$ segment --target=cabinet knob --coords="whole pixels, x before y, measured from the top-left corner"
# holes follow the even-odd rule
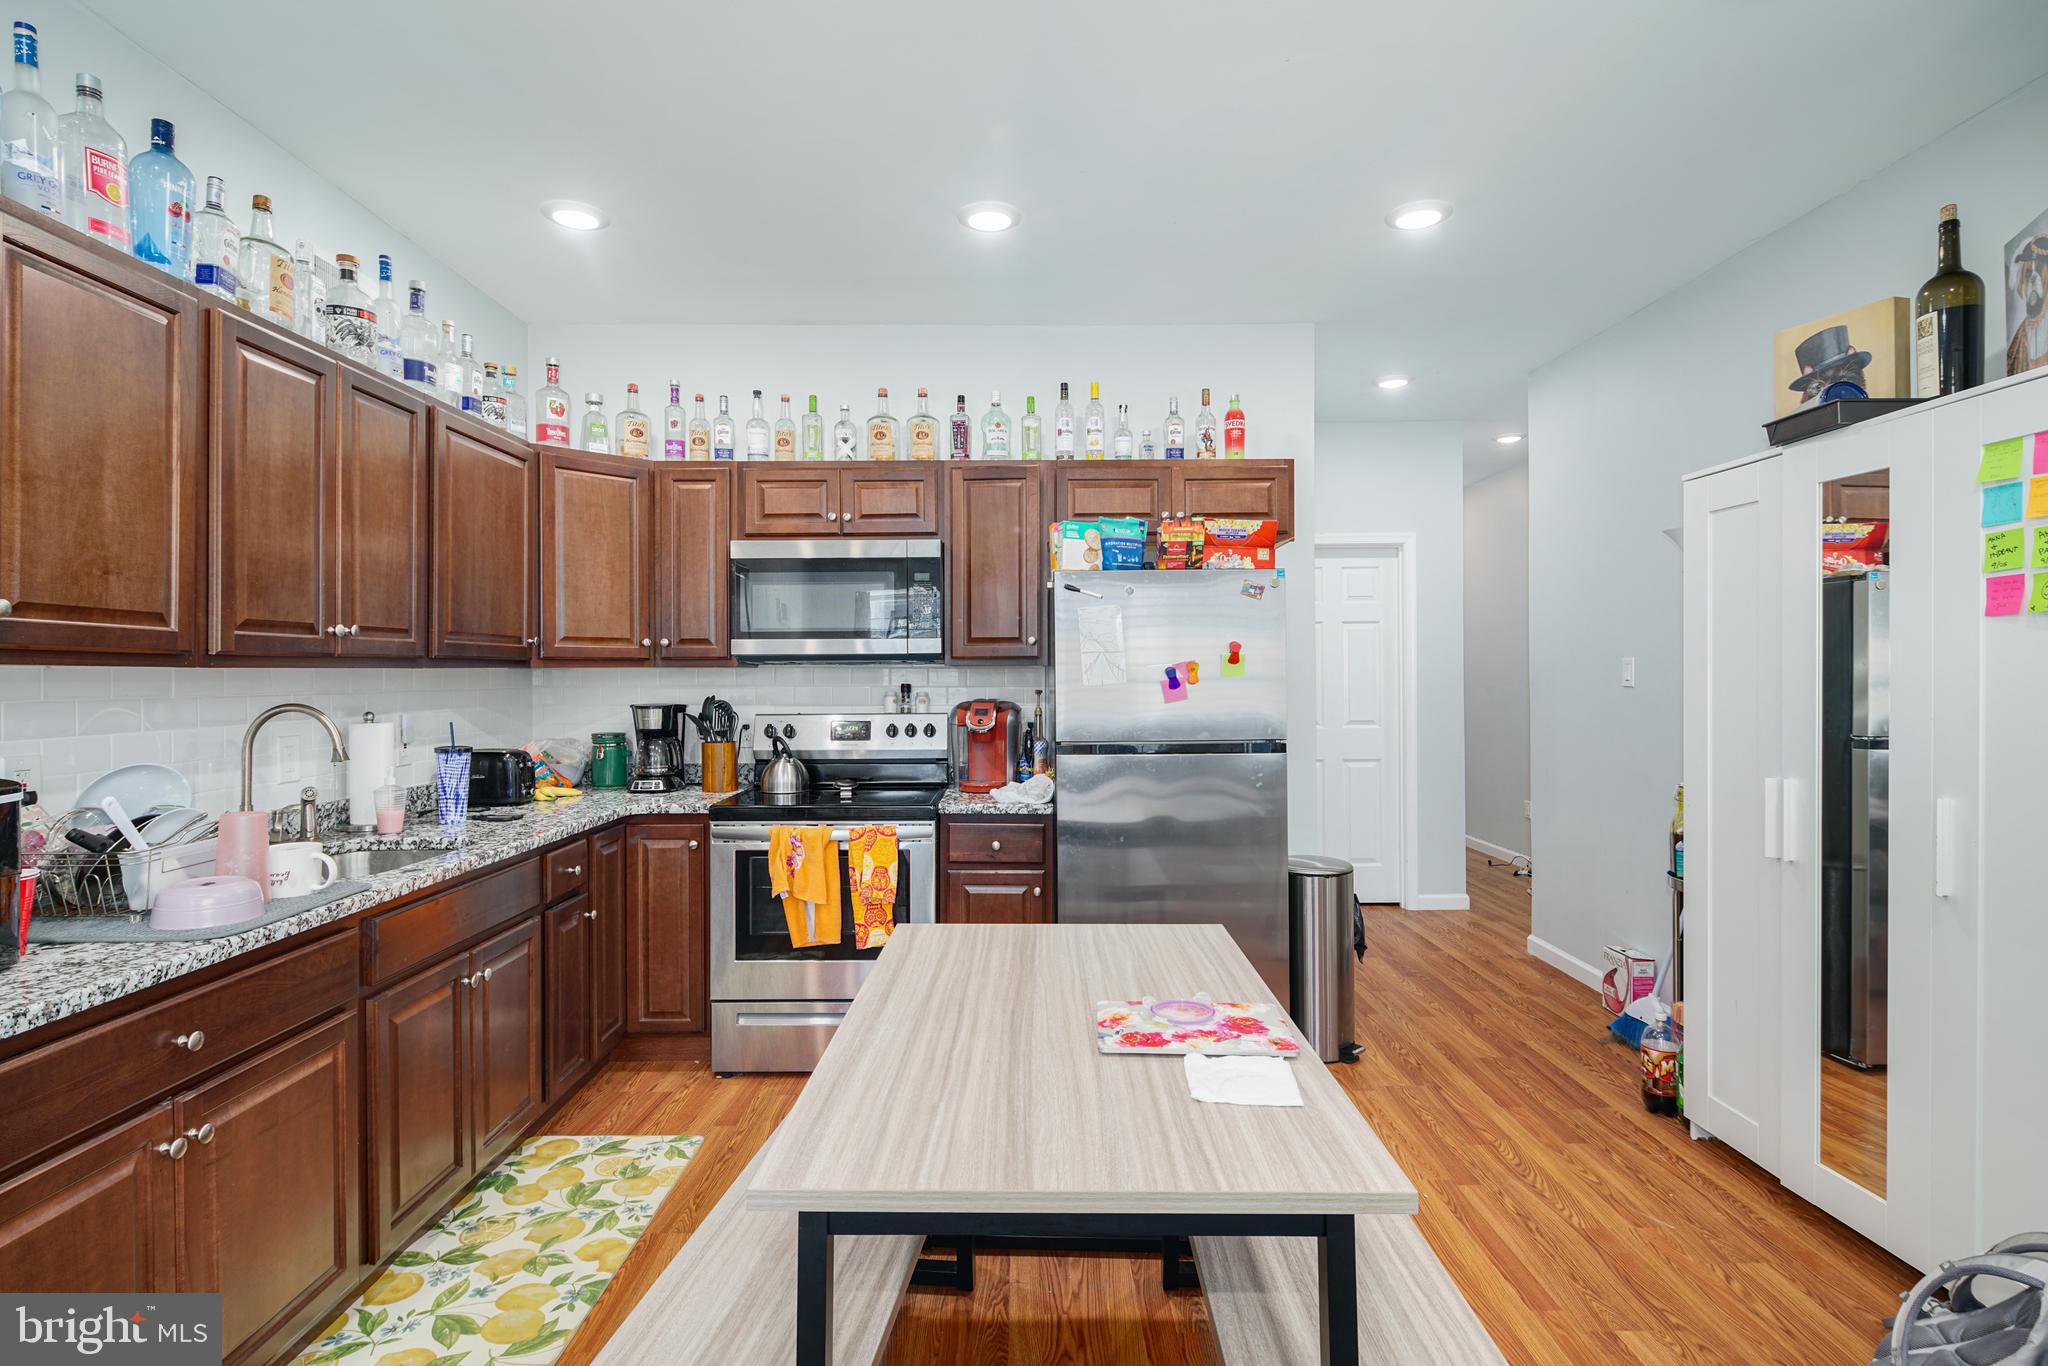
[[[455,986],[475,987],[481,979],[481,973],[473,973],[467,976],[455,978]]]
[[[537,637],[524,637],[524,644],[533,645],[537,643],[538,639]]]
[[[644,648],[651,646],[652,642],[651,638],[642,637],[639,644]]]
[[[11,613],[13,605],[11,601],[0,597],[0,617],[3,617]]]
[[[992,851],[999,851],[1002,846],[999,839],[992,839],[990,845]]]
[[[659,643],[664,648],[668,647],[671,643],[669,638],[660,638]]]
[[[341,625],[337,624],[324,628],[324,633],[339,637],[345,633],[345,627]]]
[[[1027,637],[1027,644],[1035,646],[1036,642],[1036,636],[1034,634]]]
[[[480,973],[481,979],[486,982],[490,980],[494,969],[485,966]]]
[[[693,839],[688,842],[688,847],[693,850],[699,848],[699,840]]]
[[[828,520],[835,521],[839,521],[840,514],[836,512],[828,513]]]
[[[174,1160],[182,1159],[186,1154],[189,1148],[189,1142],[185,1137],[181,1136],[175,1138],[169,1142],[156,1145],[156,1151]]]
[[[569,876],[581,876],[585,869],[580,865],[568,867],[564,869],[565,874]]]
[[[1034,886],[1032,893],[1034,897],[1042,897],[1042,888],[1038,886]]]
[[[583,912],[583,918],[590,921],[595,921],[598,917],[598,912],[594,907]]]
[[[211,1122],[207,1122],[195,1129],[188,1129],[184,1131],[184,1137],[191,1139],[202,1145],[208,1145],[213,1141],[216,1131],[215,1127]]]
[[[196,1052],[203,1048],[206,1036],[203,1031],[196,1030],[188,1033],[175,1036],[172,1043],[189,1051]]]
[[[352,637],[360,636],[360,624],[351,624],[347,629],[347,634]]]

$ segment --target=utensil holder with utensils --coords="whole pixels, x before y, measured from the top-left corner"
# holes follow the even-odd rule
[[[701,746],[702,788],[707,794],[725,794],[737,791],[737,742],[721,742],[706,742]]]

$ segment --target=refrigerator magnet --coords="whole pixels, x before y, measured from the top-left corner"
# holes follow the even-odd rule
[[[1249,598],[1256,599],[1262,598],[1266,590],[1265,585],[1255,583],[1249,580],[1243,580],[1240,590],[1241,594]]]
[[[1243,656],[1243,647],[1239,641],[1230,641],[1221,661],[1221,675],[1226,678],[1243,678],[1246,674],[1246,666]]]
[[[1179,666],[1167,666],[1164,671],[1165,676],[1160,684],[1163,702],[1170,704],[1187,700],[1187,685],[1179,675]]]

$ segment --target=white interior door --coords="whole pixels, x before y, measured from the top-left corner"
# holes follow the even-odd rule
[[[1316,775],[1321,823],[1321,852],[1354,864],[1356,896],[1366,903],[1396,903],[1403,896],[1403,755],[1401,751],[1402,564],[1392,548],[1346,555],[1318,555],[1316,562]]]

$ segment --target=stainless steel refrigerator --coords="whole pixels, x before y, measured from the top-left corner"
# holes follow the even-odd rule
[[[1057,574],[1052,592],[1058,915],[1063,922],[1223,923],[1280,1001],[1287,1000],[1286,584],[1277,571],[1117,571]],[[1200,990],[1201,983],[1132,983],[1131,989]]]
[[[1887,1009],[1888,951],[1889,570],[1880,568],[1858,576],[1830,578],[1822,582],[1822,975],[1822,1051],[1860,1068],[1883,1068],[1888,1058]]]

